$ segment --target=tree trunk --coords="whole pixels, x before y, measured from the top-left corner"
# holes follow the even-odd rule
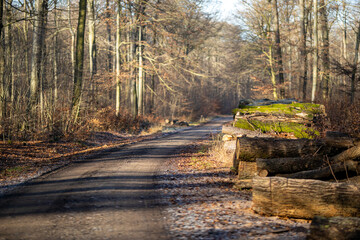
[[[55,30],[53,48],[53,71],[54,77],[53,75],[54,84],[53,103],[54,110],[56,107],[58,96],[58,31],[59,29],[57,15],[57,0],[55,0],[54,5],[55,10],[54,11],[54,20]]]
[[[36,122],[36,108],[39,102],[40,98],[40,94],[41,94],[39,90],[40,86],[41,74],[42,76],[41,69],[41,63],[43,55],[44,44],[45,30],[45,17],[47,9],[47,0],[36,0],[35,5],[35,13],[33,27],[32,53],[31,66],[30,92],[30,105],[29,110]]]
[[[274,19],[275,25],[274,23],[275,41],[275,46],[276,58],[278,69],[278,78],[280,86],[280,99],[284,99],[285,97],[284,75],[283,61],[282,56],[281,42],[280,33],[279,14],[278,11],[277,0],[272,0],[273,5]]]
[[[326,4],[324,0],[320,0],[319,16],[321,33],[322,44],[321,49],[321,60],[323,73],[322,74],[322,85],[323,99],[327,99],[329,95],[329,91],[330,71],[330,67],[329,46],[329,33],[328,22],[327,9]]]
[[[4,4],[4,0],[0,0],[0,38],[1,40],[1,36],[3,27],[3,14]]]
[[[76,56],[75,63],[74,76],[73,83],[74,81],[73,91],[73,95],[71,107],[72,113],[72,119],[75,123],[79,115],[81,99],[82,91],[83,64],[84,56],[84,39],[86,19],[87,0],[80,0],[79,5],[79,14],[77,30],[76,49]]]
[[[302,97],[303,101],[305,101],[307,96],[307,80],[308,82],[307,75],[307,50],[306,41],[307,35],[306,26],[306,18],[305,20],[306,12],[306,1],[304,0],[300,0],[300,72],[300,82],[302,85]],[[299,84],[299,86],[299,91],[301,88]],[[300,93],[299,96],[300,98]]]
[[[121,81],[120,77],[121,63],[120,49],[121,39],[121,13],[122,9],[121,2],[120,0],[117,0],[117,8],[116,27],[116,115],[119,116],[120,112],[121,91]]]
[[[346,63],[347,57],[347,15],[346,4],[347,6],[346,0],[343,0],[343,34],[342,38],[343,50],[343,57]]]
[[[140,22],[138,29],[138,70],[139,68],[138,75],[138,112],[140,115],[143,114],[143,87],[144,83],[143,68],[143,51],[142,42],[143,28],[141,25],[142,23]]]
[[[76,38],[72,25],[71,17],[72,17],[71,5],[71,1],[69,0],[67,1],[68,9],[68,21],[69,29],[71,36],[71,48],[70,52],[71,56],[72,74],[73,79],[74,78],[75,72],[75,36]]]
[[[258,172],[262,172],[263,177],[270,175],[285,173],[294,173],[306,170],[313,169],[320,167],[324,164],[323,159],[318,157],[317,158],[313,157],[306,157],[304,158],[299,157],[295,158],[278,158],[264,159],[258,158],[256,159],[257,169]],[[263,173],[266,171],[266,174]]]
[[[314,102],[315,100],[316,91],[318,78],[318,0],[314,0],[313,2],[314,6],[314,15],[313,34],[314,44],[313,63],[313,73],[312,92],[311,101]]]
[[[312,221],[310,227],[310,232],[308,236],[307,235],[307,240],[341,240],[360,239],[360,218],[352,217],[338,217],[328,218],[320,216],[315,216]]]
[[[97,62],[96,56],[97,58],[96,45],[96,32],[95,25],[96,17],[95,8],[95,4],[94,0],[88,0],[88,8],[89,16],[88,14],[89,32],[89,60],[90,86],[91,91],[92,105],[95,101],[95,94],[94,89],[95,85],[94,81],[94,77],[97,71],[97,65],[96,60]]]
[[[355,98],[356,84],[356,78],[355,80],[357,70],[358,58],[359,49],[360,43],[360,22],[359,22],[357,34],[356,40],[354,57],[353,64],[353,69],[351,77],[351,100],[350,98],[351,103],[354,103]]]
[[[1,33],[2,35],[4,16],[4,1],[0,0],[0,51],[2,54],[2,56],[0,60],[0,77],[1,81],[0,86],[0,115],[2,122],[6,116],[6,88],[7,90],[6,84],[6,80],[5,67],[6,61],[5,46],[3,46],[2,37]]]
[[[346,183],[335,183],[316,180],[292,179],[277,177],[255,177],[253,180],[253,210],[260,214],[286,217],[310,219],[317,215],[328,217],[339,216],[360,217],[360,187],[355,185]]]
[[[8,5],[6,9],[6,17],[7,25],[5,29],[5,37],[4,35],[5,41],[5,51],[6,59],[4,60],[5,64],[5,70],[4,72],[7,76],[4,78],[5,82],[5,86],[6,92],[4,101],[7,106],[8,101],[9,102],[11,103],[9,111],[11,117],[12,113],[13,115],[14,99],[15,91],[14,86],[15,88],[14,65],[14,59],[13,42],[12,13],[11,6],[13,1],[9,0]],[[5,115],[9,115],[6,112]],[[5,112],[6,110],[6,105],[5,107]]]
[[[108,46],[108,55],[107,53],[108,61],[108,71],[111,72],[112,72],[112,43],[111,28],[110,19],[111,15],[110,2],[109,0],[106,0],[106,12],[105,16],[107,20],[106,23],[106,28],[108,40],[109,45]]]

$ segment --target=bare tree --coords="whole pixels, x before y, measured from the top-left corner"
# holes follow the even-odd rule
[[[117,6],[116,25],[116,50],[115,48],[116,54],[116,101],[116,105],[115,107],[116,111],[116,115],[119,116],[120,112],[121,92],[121,81],[120,77],[121,71],[121,51],[120,47],[121,43],[121,21],[122,9],[121,0],[117,0]]]
[[[280,97],[281,99],[285,98],[284,74],[283,62],[281,44],[280,31],[279,14],[277,0],[272,0],[273,11],[274,15],[274,22],[273,27],[274,25],[275,39],[275,45],[276,59],[278,67],[278,79],[280,86]]]
[[[302,94],[301,93],[303,101],[307,100],[306,99],[307,87],[307,80],[308,82],[307,75],[307,51],[306,40],[307,36],[306,25],[306,0],[300,0],[300,76],[299,93],[301,90]]]
[[[94,89],[95,85],[94,81],[94,77],[97,72],[97,62],[96,55],[97,57],[96,42],[96,36],[95,25],[96,15],[95,11],[94,0],[88,0],[88,11],[89,15],[88,19],[89,23],[89,59],[89,63],[90,83],[91,93],[93,101],[95,96]]]
[[[41,63],[43,55],[44,47],[45,30],[45,26],[47,7],[47,0],[36,0],[35,5],[35,12],[33,28],[32,52],[31,67],[30,92],[30,101],[29,110],[35,118],[36,108],[40,99],[40,82],[42,73],[41,70]]]
[[[1,36],[3,27],[3,12],[4,4],[4,0],[0,0],[0,38],[1,40]]]
[[[83,70],[84,52],[84,40],[85,32],[86,18],[87,0],[79,0],[79,14],[77,30],[76,47],[76,54],[75,63],[74,76],[73,83],[74,81],[73,90],[73,94],[71,107],[72,111],[72,118],[75,123],[79,115],[81,99],[82,91]]]
[[[355,46],[354,58],[353,63],[353,68],[351,76],[351,87],[350,102],[353,103],[354,103],[356,88],[356,74],[357,70],[358,58],[360,42],[360,21],[359,23],[357,33],[356,41]]]
[[[314,15],[313,32],[314,45],[313,62],[313,67],[312,90],[311,101],[314,102],[315,100],[316,91],[318,78],[318,0],[313,0],[314,7],[313,8]]]
[[[329,37],[328,16],[326,3],[324,0],[320,0],[319,16],[320,24],[321,40],[322,38],[321,50],[320,57],[321,55],[322,73],[323,71],[322,78],[322,91],[323,99],[327,99],[329,94],[330,69],[329,45]]]

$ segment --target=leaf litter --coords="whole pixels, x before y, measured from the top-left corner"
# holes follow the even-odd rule
[[[225,156],[218,152],[224,152],[218,144],[214,144],[214,139],[210,138],[190,145],[183,148],[167,163],[159,177],[160,191],[163,196],[164,214],[167,221],[167,227],[172,239],[257,239],[261,240],[270,239],[289,239],[296,240],[305,239],[310,225],[309,221],[297,219],[281,219],[277,217],[267,217],[256,214],[251,210],[252,200],[252,190],[239,190],[235,188],[233,183],[237,177],[230,172],[231,156]]]

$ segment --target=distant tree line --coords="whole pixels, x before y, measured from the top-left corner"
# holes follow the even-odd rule
[[[210,3],[203,0],[81,0],[77,1],[63,0],[0,0],[0,117],[2,138],[32,138],[33,134],[55,131],[69,132],[74,126],[82,124],[103,109],[110,109],[118,116],[129,113],[133,116],[187,117],[192,118],[222,111],[226,112],[235,106],[244,91],[241,86],[242,82],[249,81],[249,77],[241,74],[246,65],[238,66],[238,60],[245,57],[239,50],[244,43],[241,36],[239,27],[219,22],[203,11],[203,6]]]
[[[238,13],[239,23],[243,28],[247,40],[258,53],[256,57],[258,61],[252,69],[257,71],[252,74],[252,78],[256,80],[253,84],[253,90],[267,94],[273,98],[293,97],[304,101],[323,102],[343,100],[353,103],[359,98],[357,91],[360,78],[358,69],[359,61],[358,57],[360,37],[360,5],[358,1],[348,0],[335,1],[323,0],[243,0],[240,3],[241,9]]]

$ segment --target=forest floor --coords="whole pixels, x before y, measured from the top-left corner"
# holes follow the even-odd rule
[[[256,214],[251,210],[252,198],[252,190],[239,190],[234,187],[236,176],[230,172],[231,158],[232,154],[226,154],[219,143],[214,145],[214,138],[197,142],[181,150],[180,154],[169,162],[160,180],[161,188],[165,196],[173,196],[163,200],[165,204],[168,221],[168,227],[173,239],[305,239],[310,225],[310,221],[298,219],[287,219],[275,217],[266,217]]]
[[[230,174],[231,154],[225,152],[216,136],[211,135],[207,140],[197,141],[172,154],[174,157],[163,166],[163,171],[159,175],[160,192],[163,196],[163,202],[168,230],[173,239],[305,239],[309,228],[309,221],[292,219],[282,219],[275,217],[264,217],[251,212],[251,190],[239,190],[234,187],[235,175]],[[99,132],[91,134],[85,141],[38,142],[16,142],[0,143],[0,194],[11,189],[21,183],[50,171],[68,164],[77,159],[86,158],[117,147],[146,140],[155,139],[168,133],[161,132],[138,135],[120,134],[112,132]],[[173,129],[170,131],[177,131],[180,129]]]
[[[45,173],[66,165],[75,160],[86,158],[100,153],[109,150],[126,145],[146,140],[154,139],[167,134],[185,129],[185,127],[169,127],[162,131],[150,132],[145,132],[139,135],[113,132],[94,132],[90,133],[86,136],[82,136],[81,140],[55,141],[18,141],[0,142],[0,196],[5,192],[22,183],[39,176]]]

